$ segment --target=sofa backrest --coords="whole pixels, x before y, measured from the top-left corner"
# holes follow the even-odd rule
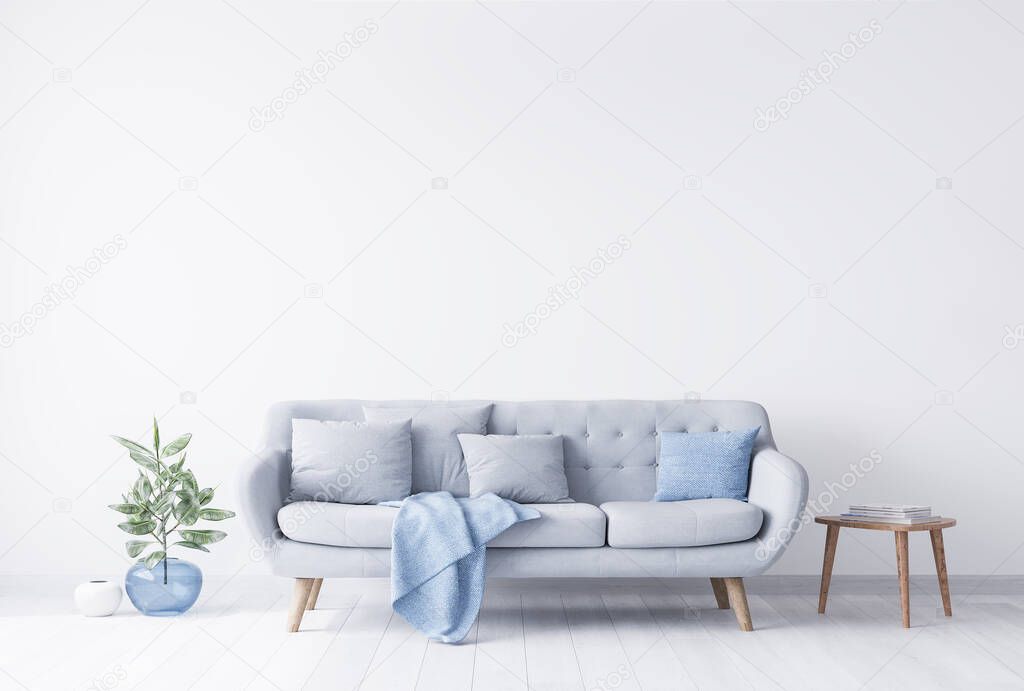
[[[569,401],[455,401],[444,403],[419,400],[371,401],[341,399],[312,401],[288,401],[274,404],[267,414],[264,442],[266,447],[291,452],[292,418],[330,420],[364,420],[363,405],[406,407],[495,403],[487,429],[490,434],[558,434],[563,436],[566,471],[571,497],[577,501],[595,504],[619,500],[651,500],[655,492],[656,464],[660,432],[708,432],[761,427],[753,449],[775,448],[766,412],[760,404],[743,401],[686,400],[641,401],[637,400]]]

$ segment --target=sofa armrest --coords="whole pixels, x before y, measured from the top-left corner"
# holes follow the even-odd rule
[[[265,553],[272,550],[281,534],[278,524],[277,513],[284,504],[290,485],[290,465],[286,451],[276,449],[263,449],[243,462],[239,472],[239,494],[244,516],[253,538],[253,553]]]
[[[766,568],[777,560],[799,528],[802,514],[806,505],[809,482],[805,469],[797,462],[774,449],[766,448],[757,452],[752,459],[748,502],[762,509],[765,518],[756,539],[758,543],[756,555]]]

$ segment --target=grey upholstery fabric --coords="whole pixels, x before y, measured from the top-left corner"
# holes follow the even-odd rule
[[[368,421],[389,421],[411,419],[413,447],[412,468],[412,493],[446,490],[457,496],[467,496],[469,492],[469,481],[464,462],[462,450],[456,435],[460,433],[485,434],[493,404],[441,404],[425,402],[414,406],[367,403],[362,411]]]
[[[343,547],[391,548],[392,526],[398,512],[397,508],[373,505],[355,505],[319,502],[296,502],[282,507],[277,515],[278,524],[286,537],[296,542]],[[558,504],[525,504],[540,511],[541,518],[515,525],[489,543],[490,547],[598,547],[605,544],[605,515],[598,507],[579,503]]]
[[[607,544],[612,547],[627,548],[688,547],[736,542],[748,539],[756,535],[761,526],[763,518],[761,509],[745,502],[732,499],[700,499],[674,502],[606,502],[599,507],[607,515],[608,525]]]
[[[522,503],[548,503],[568,500],[568,487],[564,469],[562,438],[558,435],[496,435],[458,434],[458,440],[462,447],[470,484],[470,497],[492,492],[503,498]]]
[[[285,505],[278,512],[277,519],[281,530],[289,539],[307,543],[344,547],[391,548],[392,523],[398,512],[398,508],[376,505],[360,505],[313,501],[302,501]]]
[[[539,519],[525,521],[509,528],[488,544],[488,548],[551,547],[599,547],[605,545],[606,531],[606,516],[597,506],[575,502],[565,503],[536,503],[524,505],[537,510],[541,515]]]
[[[485,431],[466,429],[459,432],[495,434],[562,434],[569,496],[577,501],[598,505],[606,501],[629,500],[647,501],[654,496],[659,431],[700,432],[761,427],[753,452],[774,447],[768,416],[762,406],[754,402],[685,400],[663,401],[612,401],[461,401],[450,406],[494,405]],[[268,412],[265,428],[266,448],[290,451],[291,418],[354,420],[364,419],[363,406],[413,409],[422,411],[446,407],[429,401],[369,401],[345,399],[320,401],[293,401],[274,404]],[[451,487],[441,486],[442,476],[427,484],[418,483],[415,451],[413,492],[462,487],[462,494],[468,493],[468,476],[451,480]],[[417,443],[417,416],[413,420],[414,448]]]
[[[766,570],[765,563],[754,557],[753,540],[721,545],[681,548],[621,549],[609,547],[551,548],[539,547],[487,548],[487,578],[610,578],[745,577],[760,575]],[[356,548],[342,548],[285,540],[280,543],[271,565],[273,574],[286,577],[387,577],[390,573],[390,549]]]
[[[564,548],[495,548],[488,551],[488,573],[498,577],[684,577],[741,577],[762,574],[778,560],[796,532],[808,492],[807,474],[800,464],[775,450],[767,416],[762,406],[748,401],[575,401],[495,403],[488,426],[488,433],[562,433],[571,498],[590,504],[624,500],[650,501],[654,492],[654,463],[658,430],[710,431],[761,426],[752,458],[748,503],[761,509],[764,519],[758,534],[749,540],[719,545],[677,548],[621,549],[610,547]],[[282,536],[276,517],[289,490],[291,418],[361,419],[363,401],[357,400],[289,401],[273,405],[267,415],[262,450],[241,465],[238,482],[242,513],[252,533],[250,559],[267,559],[276,575],[291,577],[368,577],[388,575],[391,550],[382,548],[342,548],[298,542]],[[636,422],[636,435],[646,424],[651,440],[641,435],[632,438],[636,451],[627,443],[632,433],[615,420],[620,412]],[[395,401],[393,405],[426,406],[426,401]],[[601,439],[614,447],[623,465],[600,443]]]
[[[318,500],[355,504],[366,504],[403,499],[410,494],[412,471],[412,440],[409,420],[385,421],[333,421],[297,419],[293,421],[293,446],[290,501]]]

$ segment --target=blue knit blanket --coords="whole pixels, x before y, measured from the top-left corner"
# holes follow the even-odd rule
[[[455,498],[448,491],[418,493],[400,502],[386,502],[400,507],[393,525],[391,584],[393,609],[411,624],[431,638],[447,643],[458,643],[467,635],[478,615],[484,591],[486,544],[512,525],[540,517],[539,512],[489,493],[475,498]]]

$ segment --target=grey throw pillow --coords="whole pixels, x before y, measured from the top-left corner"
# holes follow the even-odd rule
[[[470,483],[470,496],[477,496],[489,492],[520,503],[552,503],[568,500],[568,486],[564,468],[563,441],[561,435],[492,435],[458,434],[464,452]]]
[[[364,415],[368,421],[375,422],[411,419],[412,441],[412,493],[446,490],[457,496],[469,496],[469,480],[457,434],[462,433],[485,434],[493,404],[479,405],[425,404],[417,407],[386,407],[364,406]]]
[[[411,422],[407,419],[390,422],[326,421],[305,419],[292,419],[292,465],[290,501],[324,501],[351,504],[374,504],[384,501],[405,499],[410,494],[412,453]]]

